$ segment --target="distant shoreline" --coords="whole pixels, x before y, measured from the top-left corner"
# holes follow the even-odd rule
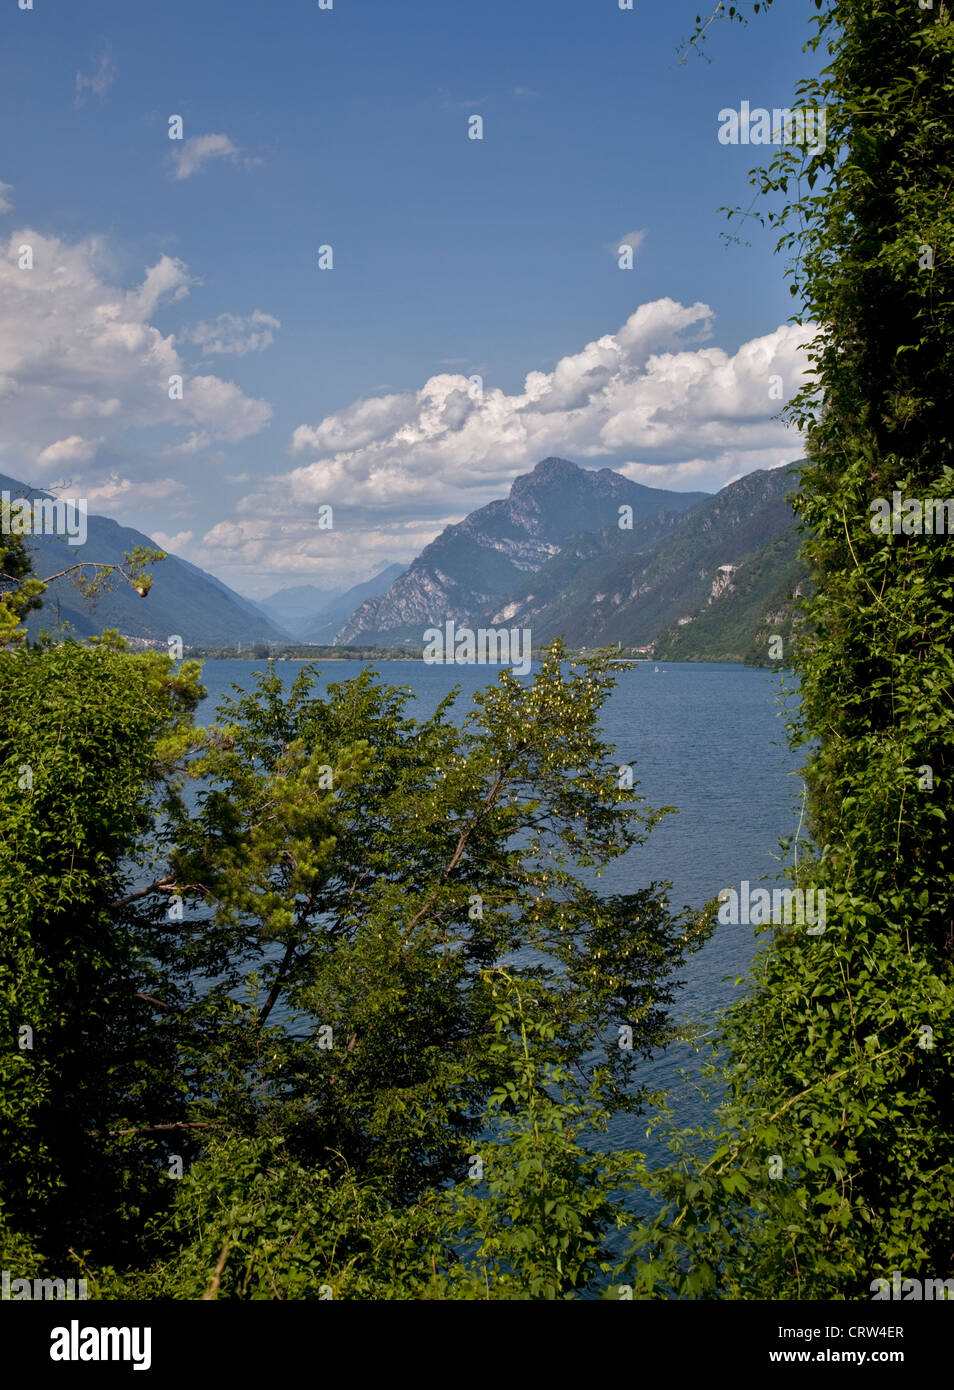
[[[424,663],[422,656],[376,654],[372,651],[364,652],[351,652],[345,655],[320,652],[304,655],[262,654],[253,656],[226,650],[185,651],[186,658],[202,661],[217,660],[230,660],[262,663],[268,661],[310,663],[343,662],[362,662],[366,664],[438,664],[444,666],[468,665],[476,663]],[[752,663],[732,658],[722,657],[703,660],[684,660],[672,657],[660,658],[619,656],[611,663],[620,667],[640,666],[733,665],[743,669],[780,671],[789,669],[777,663]],[[567,653],[567,660],[576,660],[594,653],[571,651]],[[493,668],[507,669],[510,663],[481,663]],[[535,653],[531,659],[539,662],[540,656]]]

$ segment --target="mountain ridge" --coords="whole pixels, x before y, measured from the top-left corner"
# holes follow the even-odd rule
[[[85,599],[67,575],[53,581],[42,596],[43,607],[27,615],[26,629],[34,641],[41,631],[54,632],[65,622],[73,636],[89,637],[109,628],[119,630],[125,637],[160,642],[179,634],[186,646],[230,642],[286,642],[289,636],[258,610],[257,605],[200,568],[167,552],[167,559],[149,567],[155,583],[145,600],[122,581],[92,601]],[[38,579],[84,561],[117,565],[123,563],[124,554],[139,546],[163,549],[145,534],[96,513],[88,513],[86,543],[74,546],[57,536],[42,535],[25,537]],[[7,490],[12,497],[49,498],[52,494],[0,473],[0,490]]]
[[[669,520],[664,533],[647,545],[638,532],[613,534],[612,529],[579,537],[519,589],[505,609],[507,622],[532,628],[535,646],[562,635],[571,645],[623,644],[628,647],[653,645],[668,629],[688,624],[734,586],[734,573],[744,561],[776,536],[794,527],[792,508],[786,499],[796,486],[787,466],[774,470],[758,470],[743,476],[687,511]],[[541,603],[533,588],[557,590],[555,597]],[[489,622],[504,615],[488,609],[480,617]],[[564,570],[554,584],[549,567]]]
[[[667,509],[677,511],[692,507],[709,494],[672,492],[635,483],[610,469],[588,470],[552,455],[514,480],[507,498],[495,500],[448,527],[429,543],[384,595],[369,600],[356,610],[335,636],[335,645],[354,644],[357,638],[367,642],[403,640],[449,617],[464,623],[515,589],[524,575],[542,568],[580,528],[580,517],[585,515],[593,530],[619,522],[619,507],[631,506],[634,524]]]

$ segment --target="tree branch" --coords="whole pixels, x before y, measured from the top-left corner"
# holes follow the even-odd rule
[[[276,975],[275,981],[257,1018],[254,1025],[255,1030],[259,1030],[264,1025],[280,994],[284,983],[284,975],[291,963],[297,948],[297,942],[293,942],[287,948]]]
[[[499,771],[478,813],[470,824],[460,834],[457,845],[450,861],[442,873],[442,880],[446,880],[462,857],[468,841],[484,820],[494,804],[504,783],[505,775],[513,765],[517,755],[516,751],[507,768]],[[410,922],[402,935],[407,936],[427,914],[434,900],[432,896]]]
[[[203,1296],[203,1301],[215,1300],[217,1294],[231,1243],[227,1239],[221,1249],[209,1288]]]
[[[172,1122],[161,1124],[129,1128],[118,1130],[109,1130],[105,1132],[107,1137],[122,1137],[139,1134],[151,1134],[179,1130],[220,1128],[220,1122]],[[101,1131],[89,1131],[91,1137],[98,1138],[103,1137]]]
[[[161,879],[143,888],[114,901],[109,904],[110,909],[114,910],[125,906],[132,902],[147,896],[155,892],[173,892],[176,886],[176,881],[174,876]]]

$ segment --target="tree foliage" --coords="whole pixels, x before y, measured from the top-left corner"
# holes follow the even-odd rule
[[[645,810],[635,790],[620,789],[611,749],[598,739],[598,710],[613,681],[605,657],[569,669],[555,646],[528,688],[507,672],[475,697],[475,709],[460,722],[452,719],[453,694],[425,721],[408,716],[408,692],[379,684],[369,672],[315,694],[313,671],[304,669],[289,692],[272,669],[259,678],[257,690],[228,701],[189,772],[202,785],[196,806],[183,794],[168,823],[172,859],[161,892],[179,895],[192,910],[167,928],[176,941],[169,969],[196,1022],[188,1116],[250,1136],[279,1134],[302,1162],[344,1167],[379,1178],[393,1200],[405,1201],[464,1171],[488,1096],[502,1076],[487,972],[508,960],[514,979],[531,984],[536,1016],[549,1027],[540,1061],[574,1067],[607,1105],[638,1105],[635,1064],[672,1034],[673,969],[705,934],[703,918],[668,912],[662,884],[625,894],[599,895],[594,875],[641,840],[662,813]],[[622,1024],[634,1030],[631,1051],[617,1046]],[[182,1019],[156,1019],[156,1027],[179,1028]]]
[[[424,721],[408,714],[409,693],[364,674],[317,693],[315,671],[305,668],[289,690],[269,667],[254,690],[227,699],[209,731],[192,728],[199,668],[130,653],[112,636],[94,643],[19,648],[2,659],[0,898],[9,915],[0,961],[4,1030],[2,1237],[19,1261],[74,1261],[102,1295],[300,1297],[329,1285],[337,1297],[565,1297],[607,1276],[606,1231],[620,1221],[613,1191],[640,1170],[636,1157],[601,1158],[588,1149],[611,1111],[642,1104],[636,1066],[673,1036],[674,970],[707,933],[706,915],[669,912],[663,883],[619,895],[598,892],[601,869],[643,841],[659,817],[621,780],[597,719],[614,679],[608,655],[571,664],[556,644],[527,687],[506,671],[458,718],[453,693]],[[31,1028],[31,1046],[16,1044],[21,1025]],[[631,1030],[632,1049],[618,1046],[621,1026]]]
[[[828,927],[823,936],[794,935],[761,951],[746,999],[731,1012],[723,1035],[730,1055],[729,1096],[719,1128],[682,1146],[679,1162],[658,1180],[670,1204],[662,1221],[637,1237],[650,1245],[639,1267],[644,1292],[739,1298],[866,1298],[872,1281],[898,1268],[907,1277],[948,1277],[954,1264],[954,1121],[950,1081],[954,1053],[951,862],[952,670],[950,619],[954,589],[954,541],[949,534],[876,534],[871,524],[875,498],[950,498],[954,481],[949,395],[952,349],[954,31],[946,5],[926,9],[876,0],[821,2],[811,47],[826,57],[822,76],[800,85],[799,102],[827,108],[828,148],[813,155],[787,147],[751,179],[791,261],[791,286],[810,340],[813,374],[788,411],[805,429],[807,459],[797,499],[815,584],[800,645],[801,706],[792,739],[806,749],[807,823],[813,843],[793,846],[797,881],[826,889]]]
[[[196,666],[187,663],[176,673],[167,657],[129,654],[112,634],[87,647],[69,642],[35,651],[23,647],[0,656],[0,1007],[4,1045],[0,1055],[0,1125],[4,1155],[1,1209],[7,1220],[54,1255],[86,1237],[110,1241],[127,1197],[136,1211],[142,1205],[145,1155],[126,1155],[108,1133],[153,1104],[149,1089],[158,1071],[148,1060],[153,1047],[150,997],[156,973],[115,906],[154,813],[151,798],[178,758],[199,693]]]

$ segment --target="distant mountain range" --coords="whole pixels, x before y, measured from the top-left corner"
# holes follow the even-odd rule
[[[403,567],[392,563],[368,581],[348,589],[321,590],[312,585],[293,586],[259,602],[239,594],[212,575],[185,560],[167,553],[166,559],[148,567],[155,582],[145,600],[121,580],[94,600],[85,599],[68,575],[51,582],[43,596],[43,608],[29,615],[26,628],[34,640],[41,631],[85,637],[113,628],[129,638],[163,642],[175,634],[181,637],[186,647],[232,647],[251,645],[288,645],[295,640],[327,644],[353,611],[368,598],[385,591],[402,572]],[[39,535],[27,539],[37,577],[42,578],[84,561],[118,565],[137,546],[161,549],[149,536],[93,513],[88,515],[86,543],[73,546],[64,537]],[[12,498],[48,498],[51,494],[0,473],[0,489]]]
[[[152,568],[155,583],[145,601],[123,583],[90,604],[66,577],[54,581],[27,625],[32,636],[66,622],[77,637],[115,628],[128,637],[162,641],[177,633],[187,646],[230,647],[248,644],[422,647],[424,630],[453,619],[458,626],[529,628],[536,648],[560,635],[576,648],[615,645],[672,660],[766,662],[769,635],[789,638],[809,576],[798,556],[800,537],[787,496],[797,485],[797,466],[750,473],[714,494],[672,492],[636,484],[610,469],[588,470],[561,458],[548,458],[514,481],[508,498],[487,504],[445,530],[406,568],[395,564],[344,592],[300,584],[255,603],[187,561],[170,555]],[[89,515],[86,545],[73,547],[57,536],[31,537],[35,572],[42,578],[84,559],[116,564],[137,545],[155,545],[146,535],[102,516]],[[0,474],[0,487],[14,497],[49,495]]]
[[[26,626],[32,638],[42,630],[55,633],[66,622],[72,635],[84,637],[115,628],[128,637],[165,641],[172,635],[180,635],[185,645],[228,645],[240,642],[262,643],[288,641],[286,634],[251,600],[241,596],[213,576],[186,561],[170,555],[164,561],[149,567],[155,582],[145,600],[122,581],[92,602],[84,598],[68,576],[52,581],[43,596],[43,607],[30,615]],[[41,579],[85,560],[111,564],[122,564],[124,553],[140,545],[160,549],[147,535],[102,516],[88,515],[86,544],[73,546],[60,536],[31,536],[28,540],[36,576]],[[37,498],[51,495],[5,475],[0,475],[0,490],[7,490],[12,498]]]
[[[406,566],[391,564],[369,580],[355,586],[338,596],[315,614],[310,622],[304,625],[300,633],[300,640],[305,643],[324,645],[332,644],[336,635],[352,614],[368,600],[385,594],[405,571]]]
[[[356,609],[366,600],[384,593],[405,569],[401,564],[390,564],[370,579],[345,590],[339,588],[323,590],[314,585],[300,585],[282,589],[265,599],[257,601],[257,605],[273,622],[298,643],[329,645],[338,631]]]
[[[445,530],[427,546],[386,593],[363,604],[335,636],[336,644],[419,641],[422,630],[449,617],[466,624],[493,605],[499,605],[518,589],[525,577],[538,571],[559,552],[576,533],[617,526],[621,506],[631,507],[634,527],[667,510],[682,511],[702,500],[707,494],[669,492],[639,485],[608,469],[585,470],[564,459],[549,457],[538,464],[531,473],[515,478],[508,499],[491,502]]]
[[[714,494],[669,492],[636,484],[608,469],[584,470],[564,459],[550,458],[515,480],[508,500],[490,503],[441,533],[382,596],[364,603],[336,634],[335,643],[421,646],[424,629],[453,619],[458,626],[529,628],[535,648],[561,635],[575,648],[618,644],[674,659],[766,662],[769,635],[790,638],[799,595],[805,591],[807,572],[797,555],[800,539],[786,495],[795,489],[798,476],[787,468],[752,472]],[[620,507],[632,507],[631,525],[620,527]]]
[[[298,639],[305,628],[313,621],[318,613],[323,611],[344,592],[339,588],[322,589],[312,584],[305,584],[284,588],[264,599],[255,600],[257,607],[265,613],[268,618],[291,637]]]

